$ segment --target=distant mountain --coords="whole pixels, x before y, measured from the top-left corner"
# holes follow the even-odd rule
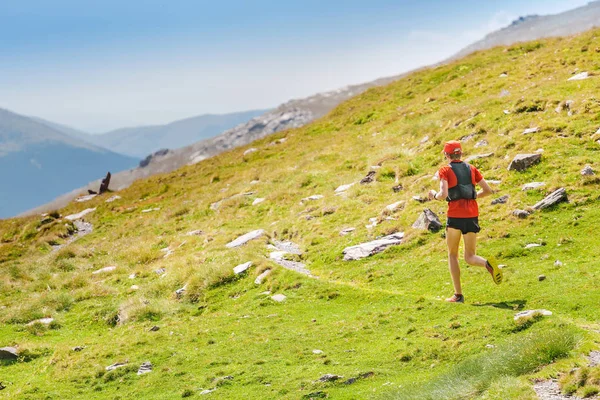
[[[104,175],[108,171],[118,171],[130,168],[137,164],[138,159],[121,155],[99,148],[80,139],[71,137],[41,122],[0,108],[0,180],[2,187],[0,198],[0,218],[6,218],[45,203],[68,191],[81,186],[96,178]]]
[[[254,110],[250,111],[218,115],[207,114],[177,121],[164,125],[124,128],[98,135],[88,135],[84,139],[101,147],[107,148],[115,152],[141,158],[160,149],[167,148],[172,149],[182,147],[217,135],[226,130],[236,126],[266,112],[266,110]]]
[[[528,41],[551,37],[562,37],[584,32],[596,27],[600,27],[600,1],[593,1],[584,6],[560,14],[544,16],[532,15],[519,18],[507,27],[490,34],[481,40],[467,47],[458,53],[453,59],[460,58],[476,51],[488,49],[501,45],[510,45],[517,42]]]
[[[322,117],[342,102],[363,92],[372,87],[382,86],[399,79],[416,71],[410,71],[406,73],[361,84],[349,86],[333,91],[321,93],[302,99],[292,100],[271,111],[265,113],[209,139],[188,146],[147,157],[142,168],[138,168],[118,174],[113,177],[114,184],[113,188],[118,190],[128,187],[134,180],[160,173],[168,172],[187,164],[192,164],[237,146],[242,146],[260,138],[279,131],[304,125]],[[501,45],[510,45],[520,41],[533,40],[547,37],[568,35],[585,31],[600,25],[600,1],[594,1],[585,6],[560,14],[548,16],[528,16],[520,18],[507,27],[488,35],[482,40],[466,48],[453,57],[426,68],[434,67],[445,64],[472,52],[487,49]],[[30,211],[36,212],[64,206],[86,187],[64,195],[49,204]],[[92,184],[97,187],[99,181]]]

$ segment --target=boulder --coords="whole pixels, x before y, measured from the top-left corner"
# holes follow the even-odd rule
[[[285,295],[281,294],[277,294],[272,296],[271,295],[271,299],[277,302],[282,302],[286,300],[288,298]]]
[[[544,209],[550,207],[554,205],[568,200],[566,190],[565,188],[560,188],[555,191],[539,202],[535,204],[532,208],[538,210]]]
[[[117,267],[115,266],[107,266],[109,267],[105,267],[92,272],[94,275],[108,272],[112,272],[112,271],[116,270]]]
[[[91,200],[96,197],[97,197],[97,194],[90,194],[88,195],[82,196],[75,199],[75,202],[86,202]]]
[[[204,232],[201,230],[195,230],[186,233],[186,236],[199,236],[203,234]]]
[[[246,150],[245,150],[243,154],[245,156],[246,156],[255,152],[259,150],[255,148],[251,148]]]
[[[30,322],[25,325],[27,326],[31,326],[35,324],[37,324],[50,325],[53,321],[54,323],[54,319],[50,317],[46,317],[48,318],[43,318],[36,320]]]
[[[543,309],[539,309],[535,310],[528,310],[520,312],[516,314],[515,313],[514,320],[516,321],[520,319],[521,318],[528,318],[533,316],[537,314],[544,316],[551,316],[553,312]]]
[[[264,235],[265,233],[266,232],[262,229],[258,229],[260,230],[255,230],[248,233],[239,237],[233,241],[227,244],[226,245],[227,248],[234,248],[239,247],[243,245]]]
[[[253,201],[252,205],[255,206],[265,201],[267,199],[263,198],[257,198]]]
[[[595,173],[593,169],[590,165],[588,165],[581,170],[581,175],[584,176],[591,176],[595,175]]]
[[[147,361],[147,362],[142,363],[137,372],[137,375],[141,375],[146,374],[152,372],[152,366],[151,362]]]
[[[578,74],[577,74],[569,78],[568,81],[571,81],[584,80],[589,78],[589,73],[587,72],[583,72]]]
[[[536,133],[540,131],[539,127],[535,127],[533,128],[524,129],[523,134],[529,134]]]
[[[541,160],[541,154],[520,154],[515,156],[513,160],[510,164],[508,168],[509,171],[514,170],[518,171],[522,171],[540,162]]]
[[[493,200],[491,203],[493,205],[502,204],[506,204],[509,198],[509,195],[505,195],[503,196]]]
[[[374,178],[376,174],[376,171],[369,171],[367,175],[360,181],[360,184],[368,184],[374,181]]]
[[[514,210],[512,214],[517,217],[521,219],[523,219],[527,218],[530,214],[531,213],[525,210],[524,210],[516,209],[518,210]]]
[[[329,382],[334,382],[338,380],[343,378],[343,376],[336,375],[332,374],[326,374],[324,375],[317,380],[320,382],[324,382],[322,383]]]
[[[113,196],[112,196],[105,201],[107,203],[111,203],[117,200],[121,199],[121,196],[115,195]]]
[[[347,184],[339,186],[335,191],[336,194],[338,195],[345,192],[357,183],[355,182],[353,183]]]
[[[80,219],[93,212],[97,209],[95,208],[89,208],[85,210],[84,210],[79,213],[70,215],[65,217],[66,220],[73,221]]]
[[[303,202],[310,201],[314,201],[319,200],[325,197],[322,195],[313,195],[302,199],[301,201]]]
[[[106,371],[112,371],[127,365],[126,361],[121,363],[116,363],[109,366],[105,367]]]
[[[18,351],[16,348],[12,347],[2,347],[4,348],[0,348],[0,360],[16,360],[18,357]]]
[[[341,235],[339,236],[345,236],[355,231],[357,229],[355,228],[348,228],[341,230],[339,234]]]
[[[252,266],[252,262],[250,261],[243,264],[237,265],[239,266],[234,267],[233,271],[235,275],[237,275],[241,274],[246,271]]]
[[[530,182],[532,183],[528,183],[522,186],[522,191],[525,191],[534,190],[542,187],[546,185],[545,184],[544,182]]]
[[[424,203],[428,201],[428,199],[424,197],[418,196],[413,196],[412,199],[420,203]]]
[[[398,201],[398,202],[391,204],[385,207],[385,210],[389,212],[394,212],[401,208],[405,205],[405,201]]]
[[[489,144],[487,140],[483,139],[475,144],[474,147],[476,148],[488,146]]]
[[[343,251],[345,261],[357,260],[368,257],[381,252],[391,246],[401,244],[405,233],[395,233],[370,242],[365,243],[345,248]]]
[[[303,253],[300,246],[290,241],[286,241],[282,242],[280,241],[274,240],[266,247],[272,250],[282,251],[288,253],[297,255],[301,255]]]
[[[254,283],[257,285],[259,285],[263,283],[266,278],[271,272],[271,270],[269,269],[267,269],[256,278]]]
[[[429,209],[425,209],[419,217],[412,226],[413,228],[418,229],[428,230],[432,232],[436,232],[440,230],[443,226],[437,215]]]
[[[393,193],[397,193],[403,190],[403,186],[402,185],[398,185],[393,187],[392,186],[392,190],[395,192]]]

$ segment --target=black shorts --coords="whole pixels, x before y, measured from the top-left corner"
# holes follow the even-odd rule
[[[456,218],[448,217],[446,229],[453,228],[459,230],[464,234],[471,233],[477,233],[481,231],[480,227],[478,223],[478,217],[470,218]]]

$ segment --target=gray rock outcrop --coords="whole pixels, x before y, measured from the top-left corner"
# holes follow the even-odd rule
[[[4,348],[0,348],[0,359],[9,360],[16,360],[18,357],[18,351],[16,348],[12,347],[2,347]]]
[[[384,237],[380,239],[365,243],[349,247],[343,250],[344,258],[345,261],[357,260],[368,257],[381,252],[391,246],[401,244],[405,233],[396,233]]]
[[[227,248],[234,248],[239,247],[249,242],[258,238],[259,238],[265,234],[265,231],[262,229],[258,229],[260,230],[255,230],[248,233],[239,237],[233,241],[227,244],[226,245]]]
[[[534,205],[532,208],[538,210],[544,209],[550,207],[554,205],[568,200],[567,194],[565,188],[560,188],[552,193],[542,200]]]
[[[417,229],[421,229],[428,230],[432,232],[436,232],[440,230],[443,226],[437,215],[429,209],[425,209],[419,217],[412,226],[413,228]]]
[[[514,157],[508,168],[509,171],[514,170],[518,171],[522,171],[540,162],[541,160],[541,154],[519,154]]]
[[[509,198],[509,195],[505,195],[500,197],[496,199],[494,199],[491,203],[492,205],[501,204],[506,204]]]

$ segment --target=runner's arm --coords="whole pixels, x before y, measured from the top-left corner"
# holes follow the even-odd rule
[[[477,198],[480,198],[488,196],[494,193],[493,192],[493,191],[489,185],[485,180],[486,179],[483,179],[477,183],[481,188],[481,190],[477,192]]]
[[[441,178],[440,183],[440,191],[436,192],[432,189],[429,193],[429,199],[432,200],[442,200],[448,197],[448,184],[447,180]]]

